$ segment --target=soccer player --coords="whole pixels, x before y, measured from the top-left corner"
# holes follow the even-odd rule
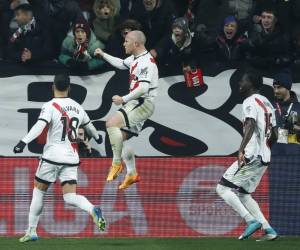
[[[252,198],[251,193],[254,192],[270,162],[271,154],[270,148],[277,139],[276,123],[274,109],[271,103],[263,96],[259,94],[259,90],[263,83],[262,77],[255,72],[249,71],[243,75],[239,83],[240,94],[246,99],[243,102],[243,138],[238,153],[238,160],[231,165],[224,174],[216,188],[218,195],[242,217],[246,221],[247,225],[246,229],[238,239],[242,240],[246,239],[251,235],[262,227],[264,231],[264,236],[261,240],[272,240],[277,239],[278,235],[268,222],[261,211],[256,201]],[[233,192],[232,189],[236,189],[237,193]]]
[[[123,147],[123,142],[133,136],[137,136],[142,127],[144,122],[154,113],[154,98],[157,94],[158,80],[158,71],[156,63],[150,53],[146,50],[145,46],[146,38],[143,32],[139,31],[131,31],[126,35],[124,43],[125,52],[131,56],[123,60],[104,53],[101,49],[96,49],[95,55],[101,57],[115,67],[121,69],[128,69],[130,73],[129,82],[130,85],[129,94],[122,96],[116,95],[112,97],[112,101],[117,105],[123,105],[122,108],[108,118],[106,125],[113,153],[113,161],[109,173],[107,177],[107,181],[112,181],[119,175],[123,168],[120,158],[123,158],[127,168],[127,174],[123,182],[119,187],[120,190],[123,190],[132,184],[141,180],[135,168],[135,159],[133,150]]]
[[[86,130],[98,143],[102,143],[102,137],[97,132],[83,108],[76,102],[68,97],[70,86],[70,78],[66,75],[56,75],[54,79],[53,89],[54,93],[54,98],[50,101],[44,104],[37,122],[31,129],[27,135],[14,147],[14,153],[22,153],[26,145],[39,136],[48,124],[48,129],[47,140],[35,176],[33,194],[29,214],[29,224],[25,236],[19,239],[20,242],[34,241],[38,239],[36,229],[43,206],[43,199],[50,184],[59,179],[62,187],[64,201],[68,204],[79,207],[91,215],[95,224],[98,226],[99,230],[104,231],[106,223],[100,208],[93,205],[82,195],[76,194],[77,174],[79,163],[79,157],[77,151],[77,137],[78,127],[82,124]]]

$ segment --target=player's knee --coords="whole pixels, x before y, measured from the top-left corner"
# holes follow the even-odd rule
[[[124,159],[131,160],[134,156],[134,150],[130,147],[125,147],[122,153],[122,158]]]
[[[216,191],[218,195],[222,197],[222,196],[229,188],[224,186],[220,184],[218,184],[216,188]]]
[[[76,195],[76,193],[67,193],[63,195],[63,198],[66,203],[72,205],[75,203]]]

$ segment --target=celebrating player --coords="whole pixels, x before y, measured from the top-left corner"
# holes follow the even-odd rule
[[[54,98],[50,101],[44,104],[37,122],[31,129],[27,135],[14,147],[14,153],[22,153],[26,145],[39,136],[47,124],[49,129],[47,136],[47,141],[38,167],[35,176],[33,194],[29,214],[29,224],[25,236],[19,239],[20,242],[34,241],[38,239],[36,229],[43,206],[43,198],[50,184],[54,182],[59,178],[62,188],[64,201],[68,204],[79,207],[91,215],[95,224],[98,226],[99,230],[103,231],[106,223],[100,208],[93,205],[83,196],[76,194],[77,174],[79,163],[79,157],[77,151],[77,135],[78,127],[82,124],[88,132],[98,143],[102,143],[102,137],[97,132],[83,108],[76,102],[68,97],[70,86],[70,78],[66,75],[56,75],[54,79],[53,89],[54,93]]]
[[[112,181],[119,175],[123,168],[121,162],[121,158],[123,158],[127,168],[127,174],[124,181],[119,187],[120,191],[126,188],[130,185],[140,180],[135,167],[135,159],[133,150],[123,147],[123,141],[127,140],[133,135],[137,136],[143,125],[144,121],[148,119],[154,112],[154,107],[153,98],[157,95],[158,79],[158,71],[156,63],[150,53],[146,50],[145,45],[146,39],[144,33],[140,31],[131,31],[126,35],[124,43],[125,53],[131,55],[124,60],[109,55],[100,49],[96,49],[95,54],[101,57],[115,67],[121,69],[129,69],[130,73],[130,77],[129,82],[130,86],[130,90],[129,94],[122,96],[116,95],[112,97],[112,101],[117,105],[122,105],[124,106],[107,119],[106,125],[113,153],[113,161],[109,173],[107,177],[107,181]]]
[[[256,231],[262,227],[264,231],[264,236],[261,240],[272,240],[277,239],[278,235],[268,222],[261,211],[256,201],[252,198],[251,193],[254,192],[270,162],[271,154],[270,147],[277,139],[276,123],[274,109],[270,102],[263,96],[259,94],[259,90],[262,85],[262,77],[254,72],[249,72],[244,74],[240,82],[240,94],[246,98],[243,102],[243,109],[244,135],[238,153],[238,160],[231,165],[224,174],[217,186],[216,190],[220,197],[240,215],[247,222],[247,227],[239,239],[242,240],[246,239]],[[231,190],[236,188],[237,194]]]

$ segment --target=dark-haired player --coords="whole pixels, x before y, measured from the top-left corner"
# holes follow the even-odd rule
[[[36,229],[43,206],[43,198],[50,184],[59,179],[62,187],[64,201],[68,204],[78,207],[89,213],[92,217],[95,224],[103,231],[105,227],[105,222],[100,208],[96,207],[87,200],[84,196],[76,194],[77,174],[79,163],[79,157],[77,151],[77,133],[79,125],[83,125],[88,133],[99,143],[101,143],[102,138],[97,132],[83,108],[76,102],[68,97],[70,86],[70,78],[66,75],[55,75],[53,87],[54,97],[51,101],[44,104],[37,122],[31,129],[27,135],[14,147],[14,153],[22,153],[26,145],[39,136],[48,124],[48,129],[47,140],[35,176],[33,193],[30,207],[28,228],[25,235],[18,241],[23,242],[38,240]]]
[[[249,71],[243,75],[239,83],[240,89],[240,94],[245,98],[243,102],[243,138],[238,153],[238,160],[231,165],[224,174],[217,186],[216,190],[220,197],[240,215],[246,221],[247,226],[244,232],[238,239],[242,240],[246,239],[251,235],[262,227],[264,231],[264,237],[260,240],[272,240],[277,239],[278,235],[268,222],[261,211],[256,201],[252,198],[251,193],[254,192],[270,162],[271,154],[270,147],[277,139],[276,121],[275,117],[274,108],[267,98],[259,94],[259,90],[262,85],[262,77],[255,72]],[[237,193],[233,192],[232,189],[236,189]]]

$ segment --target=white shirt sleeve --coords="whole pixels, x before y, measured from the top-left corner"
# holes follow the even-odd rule
[[[52,105],[49,101],[48,103],[45,103],[42,107],[38,120],[40,120],[44,121],[49,124],[51,121],[53,109]]]
[[[42,119],[44,120],[39,119],[35,124],[30,130],[29,133],[21,140],[27,144],[29,143],[39,136],[42,132],[46,126],[47,124],[46,120]]]
[[[95,139],[97,140],[99,137],[99,135],[96,129],[92,123],[90,122],[85,126],[84,127],[87,133]]]
[[[146,93],[149,89],[149,83],[145,82],[138,82],[138,87],[133,90],[133,91],[126,95],[122,97],[122,98],[125,103],[131,100],[137,99],[138,98]]]
[[[257,110],[253,102],[246,101],[248,102],[243,103],[243,111],[244,119],[249,118],[253,118],[256,122],[257,118]]]
[[[90,123],[90,119],[85,110],[83,110],[84,116],[83,114],[83,119],[81,125],[84,126],[85,126]]]
[[[130,57],[125,59],[125,60],[115,57],[112,56],[106,53],[103,54],[103,59],[105,60],[113,66],[119,69],[126,70],[124,69],[128,69],[130,68],[130,64],[128,64],[129,62],[129,58],[132,58]]]

